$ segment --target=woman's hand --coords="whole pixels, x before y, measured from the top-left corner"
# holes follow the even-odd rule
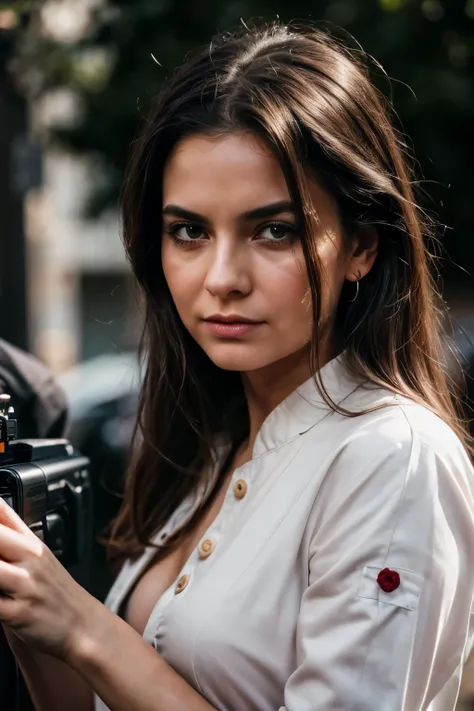
[[[44,667],[33,663],[22,667],[29,677],[30,685],[37,709],[67,708],[84,710],[92,707],[91,689],[98,694],[107,706],[115,711],[165,711],[178,708],[190,711],[217,711],[209,703],[157,654],[156,650],[122,619],[113,613],[76,583],[45,545],[36,537],[10,507],[0,497],[0,595],[0,621],[12,629],[17,636],[30,647],[60,659],[79,675],[74,682],[62,671],[45,673]],[[68,693],[58,692],[58,675],[68,688]],[[85,684],[77,685],[79,676]]]
[[[47,547],[30,530],[15,512],[0,498],[0,621],[9,627],[23,641],[38,650],[62,659],[67,659],[73,640],[80,636],[84,626],[92,621],[90,614],[98,602],[75,582]]]

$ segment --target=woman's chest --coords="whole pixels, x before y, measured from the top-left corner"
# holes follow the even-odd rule
[[[124,618],[139,634],[143,635],[146,625],[155,606],[162,596],[178,577],[180,572],[191,555],[194,549],[198,548],[199,554],[203,557],[210,554],[212,546],[203,536],[218,515],[224,500],[229,479],[227,477],[221,484],[217,493],[212,502],[196,525],[186,536],[177,549],[165,556],[159,556],[155,563],[152,559],[127,596],[122,602],[121,611]]]
[[[280,707],[285,682],[296,666],[295,636],[301,600],[308,583],[308,561],[307,546],[304,541],[303,505],[298,512],[294,507],[277,521],[264,511],[246,522],[247,536],[233,529],[229,531],[230,540],[219,540],[210,556],[202,558],[196,549],[180,571],[174,587],[166,591],[152,612],[144,635],[169,664],[174,668],[215,707],[222,710],[269,711]],[[212,527],[206,532],[206,540],[212,540],[216,534]]]
[[[284,683],[295,666],[295,632],[302,595],[308,584],[308,520],[325,468],[318,472],[313,460],[296,444],[257,462],[253,461],[234,472],[217,515],[206,518],[188,556],[169,560],[166,575],[163,568],[150,569],[135,589],[137,609],[142,608],[142,617],[138,624],[144,628],[143,636],[181,675],[219,709],[265,710],[251,699],[264,697],[270,704],[264,708],[278,708]],[[143,569],[130,567],[121,575],[107,603],[116,611],[125,592],[143,573]],[[240,701],[235,700],[235,693],[244,694]],[[139,596],[146,593],[146,600],[141,604]],[[234,700],[229,702],[229,692]]]

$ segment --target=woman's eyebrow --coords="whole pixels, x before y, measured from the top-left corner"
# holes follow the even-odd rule
[[[276,202],[250,210],[240,214],[237,219],[241,221],[249,221],[257,219],[261,219],[274,216],[283,212],[295,213],[295,208],[293,202],[286,200]],[[169,204],[162,209],[162,215],[165,216],[167,215],[200,222],[205,223],[209,222],[208,218],[200,214],[177,205]]]
[[[293,203],[287,200],[283,200],[278,202],[273,203],[247,211],[239,215],[238,219],[244,221],[248,221],[256,219],[260,219],[274,216],[281,213],[290,213],[295,214],[295,208]]]

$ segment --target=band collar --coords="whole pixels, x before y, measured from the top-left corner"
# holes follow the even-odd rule
[[[278,448],[300,435],[305,433],[333,411],[320,394],[314,376],[302,384],[287,397],[268,415],[256,437],[252,454],[252,460],[270,451]],[[231,454],[232,444],[225,438],[216,441],[211,464],[208,475],[201,479],[196,489],[182,503],[167,526],[173,531],[176,521],[182,526],[191,519],[197,509],[212,491],[226,458]],[[343,353],[330,361],[319,371],[322,382],[331,400],[337,404],[354,404],[351,396],[362,388],[366,381],[358,380],[348,370]]]
[[[268,415],[256,437],[253,450],[252,458],[256,458],[269,451],[279,447],[307,431],[332,411],[331,407],[326,403],[318,388],[315,378],[311,377],[288,396]],[[323,384],[331,400],[337,404],[341,404],[345,400],[363,385],[363,381],[359,381],[351,374],[346,365],[344,352],[323,366],[319,372]]]

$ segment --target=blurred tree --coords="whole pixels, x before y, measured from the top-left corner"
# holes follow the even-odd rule
[[[189,0],[85,0],[80,5],[73,0],[45,0],[28,32],[22,34],[17,69],[30,94],[45,98],[51,91],[75,101],[75,120],[68,125],[55,124],[48,132],[48,141],[58,141],[77,152],[90,154],[97,162],[97,181],[91,193],[90,214],[96,214],[117,201],[122,174],[141,112],[145,113],[163,78],[182,62],[188,51],[209,40],[216,30],[229,30],[243,19],[310,19],[328,26],[346,37],[353,47],[357,42],[382,65],[391,81],[375,68],[376,81],[392,98],[403,128],[411,138],[430,196],[425,204],[447,228],[442,236],[451,258],[471,271],[474,267],[474,240],[469,238],[474,217],[474,180],[470,157],[474,124],[474,0],[318,0],[207,0],[204,4]],[[455,278],[463,277],[459,269]]]

